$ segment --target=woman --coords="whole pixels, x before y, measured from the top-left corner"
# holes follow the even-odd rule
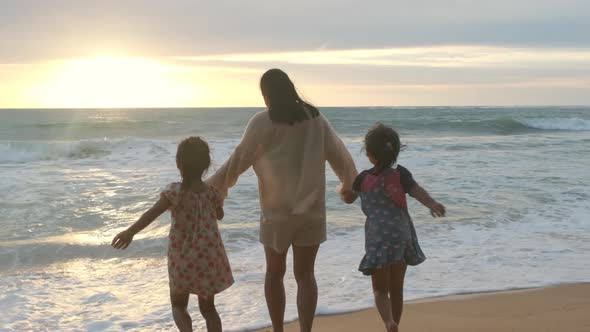
[[[241,142],[230,157],[208,181],[223,194],[227,196],[227,189],[235,184],[240,175],[252,165],[258,178],[261,212],[260,241],[265,247],[266,265],[265,294],[274,332],[282,332],[285,307],[285,293],[283,279],[286,268],[286,258],[289,247],[293,245],[294,261],[294,272],[297,283],[297,302],[301,331],[311,331],[317,300],[317,286],[314,274],[315,259],[320,244],[326,240],[325,185],[325,162],[328,161],[342,183],[342,190],[351,190],[357,172],[351,156],[327,120],[319,113],[318,109],[301,98],[286,73],[278,69],[270,69],[262,76],[260,86],[267,110],[257,114],[249,121]]]

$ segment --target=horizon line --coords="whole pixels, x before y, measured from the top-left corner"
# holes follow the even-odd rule
[[[488,105],[484,104],[482,105],[352,105],[354,106],[346,105],[315,106],[320,108],[471,108],[505,108],[518,107],[523,108],[527,107],[534,108],[561,107],[573,108],[576,107],[586,107],[590,108],[590,104],[526,104],[502,105]],[[13,110],[139,110],[184,109],[254,109],[267,108],[264,106],[168,106],[150,106],[144,107],[141,106],[137,107],[0,107],[0,111]]]

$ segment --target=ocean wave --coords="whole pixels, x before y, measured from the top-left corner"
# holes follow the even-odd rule
[[[524,134],[533,131],[551,130],[552,131],[590,131],[590,120],[574,117],[532,118],[523,118],[501,117],[502,118],[480,119],[440,119],[424,123],[398,123],[396,127],[401,130],[417,130],[432,129],[437,131],[470,134],[476,133],[480,134],[507,135]]]
[[[78,159],[86,158],[96,156],[103,156],[111,153],[108,149],[97,142],[88,141],[66,142],[41,142],[14,141],[10,142],[0,142],[0,162],[5,163],[15,163],[32,161],[37,160],[51,160],[63,158]]]
[[[526,119],[518,120],[518,122],[527,127],[535,129],[548,130],[578,131],[590,131],[590,120],[573,117],[571,118],[538,118]]]
[[[135,239],[130,247],[123,251],[113,249],[110,245],[111,237],[98,236],[92,232],[78,232],[41,238],[7,241],[0,243],[0,272],[21,268],[36,268],[77,259],[90,259],[107,260],[113,258],[156,258],[165,256],[168,243],[168,225],[149,230],[147,237]],[[249,227],[236,227],[223,230],[225,247],[230,252],[239,252],[247,248],[258,245],[257,228]]]
[[[70,141],[0,141],[0,163],[19,163],[35,161],[66,159],[74,159],[97,158],[106,156],[116,151],[120,151],[124,153],[144,151],[147,156],[159,151],[167,151],[173,142],[149,140],[144,140],[132,138],[114,139],[106,139]]]
[[[139,127],[155,127],[163,125],[171,125],[180,124],[183,122],[173,121],[163,121],[141,120],[133,120],[129,119],[125,120],[121,120],[117,119],[116,121],[107,121],[103,120],[99,121],[64,122],[45,122],[25,125],[21,127],[31,127],[39,129],[45,129],[50,130],[57,129],[61,130],[66,129],[71,129],[86,130],[99,129],[103,130],[108,129],[133,129]]]
[[[0,163],[9,164],[36,161],[60,160],[64,159],[71,160],[111,157],[120,161],[141,160],[145,161],[163,157],[172,160],[179,140],[161,139],[147,139],[131,137],[113,138],[90,139],[71,141],[6,141],[0,140]],[[238,139],[232,138],[230,139],[209,139],[213,158],[225,158],[237,144]]]
[[[76,159],[80,159],[95,156],[103,156],[109,154],[109,150],[98,142],[86,141],[64,142],[45,142],[23,141],[10,141],[8,142],[0,142],[0,162],[5,163],[16,163],[40,160],[51,160],[63,158]]]
[[[62,243],[25,241],[21,244],[8,246],[4,247],[0,245],[0,272],[11,270],[18,268],[37,268],[55,263],[84,258],[87,259],[107,259],[121,257],[164,257],[166,250],[167,242],[167,238],[149,238],[134,241],[134,244],[125,251],[119,251],[111,248],[110,243],[89,244],[79,243]]]

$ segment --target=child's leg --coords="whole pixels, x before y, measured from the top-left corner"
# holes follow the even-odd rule
[[[189,298],[189,293],[179,292],[173,292],[171,289],[170,295],[173,317],[176,324],[180,332],[192,332],[192,321],[190,316],[187,311],[188,302]]]
[[[389,280],[390,280],[388,267],[381,269],[377,269],[372,275],[372,284],[376,306],[381,317],[385,325],[388,332],[397,332],[397,325],[393,319],[390,300],[388,295],[389,291]]]
[[[389,289],[389,293],[391,304],[392,315],[394,320],[398,324],[400,323],[403,307],[403,294],[404,282],[407,265],[403,262],[391,267],[389,276],[390,280]]]
[[[222,332],[222,324],[219,316],[216,310],[214,302],[214,295],[208,298],[200,296],[199,295],[198,300],[199,308],[202,315],[205,319],[208,332]]]

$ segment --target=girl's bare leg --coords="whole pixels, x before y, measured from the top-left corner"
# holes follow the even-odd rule
[[[318,295],[318,289],[314,273],[315,261],[319,247],[319,245],[313,246],[293,246],[294,258],[294,272],[297,283],[297,303],[300,327],[300,332],[310,332],[312,328],[314,318],[317,305]]]
[[[397,324],[393,319],[389,294],[390,273],[389,268],[381,268],[383,269],[378,269],[371,275],[372,279],[372,284],[376,306],[381,317],[385,325],[387,332],[398,332]]]
[[[389,283],[389,293],[391,304],[391,309],[393,318],[395,322],[399,325],[403,309],[403,294],[404,282],[407,265],[402,262],[391,267],[389,273],[390,282]]]
[[[286,260],[287,252],[283,253],[278,253],[272,248],[265,247],[266,262],[265,293],[266,301],[274,332],[283,332],[283,328],[285,307],[285,290],[283,280],[286,269]]]
[[[170,294],[173,318],[180,332],[192,332],[192,321],[187,309],[189,297],[189,293],[179,292],[175,292],[171,291]]]
[[[214,295],[208,298],[199,296],[198,298],[199,308],[202,315],[205,319],[208,332],[222,332],[222,324],[214,303]]]

